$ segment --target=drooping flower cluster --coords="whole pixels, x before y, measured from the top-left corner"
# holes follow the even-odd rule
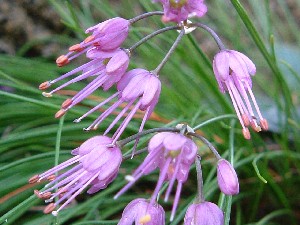
[[[146,121],[150,116],[154,108],[158,101],[161,89],[161,84],[157,75],[149,71],[142,69],[134,69],[126,73],[129,63],[129,58],[130,52],[125,49],[121,49],[120,46],[124,41],[128,34],[130,21],[120,18],[113,18],[97,25],[86,30],[86,33],[93,33],[82,42],[71,47],[68,54],[60,56],[56,61],[58,66],[64,66],[76,57],[86,52],[86,57],[91,60],[87,63],[51,81],[47,81],[41,84],[39,88],[43,91],[53,84],[61,80],[81,72],[81,74],[48,93],[44,92],[43,95],[50,98],[54,93],[71,84],[90,77],[94,78],[88,85],[71,98],[67,99],[62,103],[61,108],[55,115],[56,119],[62,117],[66,112],[86,98],[102,86],[105,92],[116,83],[118,91],[110,97],[93,108],[73,122],[79,122],[85,117],[101,108],[114,99],[116,101],[100,115],[86,130],[97,129],[101,122],[105,119],[118,108],[122,106],[123,108],[116,118],[106,130],[104,135],[108,133],[125,114],[130,111],[114,135],[112,145],[119,138],[132,118],[138,110],[146,111],[140,127],[141,132]]]
[[[90,187],[87,193],[92,194],[106,188],[108,184],[112,182],[117,175],[122,159],[122,155],[121,150],[117,147],[107,147],[112,141],[112,139],[105,136],[96,136],[85,141],[79,148],[72,151],[74,157],[56,166],[41,174],[33,176],[29,181],[29,183],[34,183],[46,180],[51,181],[45,186],[45,190],[41,191],[42,192],[36,190],[35,193],[40,199],[46,199],[46,202],[52,202],[57,196],[60,200],[50,204],[45,208],[44,213],[51,213],[55,215],[73,200],[80,193],[89,186]],[[72,165],[74,165],[71,169],[56,176],[55,174]],[[64,202],[56,211],[52,211],[62,202]]]
[[[256,67],[253,63],[248,57],[241,53],[233,50],[223,50],[215,56],[213,63],[213,68],[220,90],[224,93],[228,91],[240,122],[243,128],[243,134],[246,139],[250,139],[250,133],[247,127],[250,126],[257,132],[261,131],[261,129],[266,130],[268,129],[268,125],[267,120],[263,118],[256,101],[253,93],[251,89],[252,85],[251,75],[255,75],[256,71]],[[258,115],[258,120],[254,113],[253,107],[250,100],[251,100]]]
[[[165,201],[167,201],[170,195],[173,185],[177,179],[177,187],[172,211],[171,220],[173,220],[179,200],[182,187],[183,183],[187,180],[189,172],[190,166],[194,163],[197,151],[197,147],[195,143],[189,138],[181,134],[168,132],[163,132],[154,136],[150,141],[148,147],[149,154],[147,156],[144,161],[136,170],[133,174],[130,182],[121,190],[116,194],[115,198],[117,198],[131,187],[141,176],[149,174],[157,168],[161,169],[160,170],[160,175],[154,192],[151,199],[151,203],[154,202],[162,186],[164,181],[169,181],[169,186],[166,192]]]

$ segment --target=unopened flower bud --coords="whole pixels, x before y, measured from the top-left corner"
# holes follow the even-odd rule
[[[222,159],[218,161],[217,170],[217,178],[219,187],[221,191],[222,192],[227,195],[234,195],[239,193],[239,184],[237,175],[233,167],[227,160],[223,159]]]

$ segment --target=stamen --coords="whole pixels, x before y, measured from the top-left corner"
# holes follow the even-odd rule
[[[250,125],[250,121],[247,115],[248,114],[242,114],[241,117],[243,121],[245,126],[248,127]]]
[[[140,218],[139,223],[143,225],[146,224],[151,221],[151,215],[149,214],[146,215]]]
[[[54,174],[47,177],[48,182],[49,181],[52,181],[56,179],[56,176]]]
[[[84,40],[84,43],[87,43],[93,41],[95,38],[95,36],[91,36],[93,35],[89,36]]]
[[[251,136],[248,128],[243,128],[242,132],[245,139],[249,140],[250,138],[251,140]]]
[[[65,116],[66,111],[64,109],[60,109],[55,115],[55,118],[61,118],[64,114]]]
[[[52,213],[51,212],[55,209],[56,205],[53,203],[50,204],[45,208],[43,212],[46,214]]]
[[[256,121],[257,120],[252,120],[250,124],[252,129],[256,132],[260,132],[261,131],[261,127],[259,126],[258,125]]]
[[[45,192],[47,193],[40,194],[40,198],[45,200],[50,198],[52,194],[51,192]]]
[[[268,123],[266,119],[262,119],[261,121],[260,119],[260,125],[263,130],[268,130],[269,126],[268,128]]]
[[[29,179],[28,182],[30,184],[32,184],[38,182],[39,178],[39,175],[35,175]]]
[[[39,85],[39,89],[41,90],[44,90],[50,87],[51,85],[52,84],[48,81],[44,82]]]
[[[74,101],[70,98],[68,99],[67,99],[62,103],[61,108],[64,109],[68,108],[72,103]]]
[[[56,60],[56,62],[57,66],[61,67],[69,63],[69,60],[67,56],[63,55],[59,56]]]
[[[76,44],[72,46],[69,48],[69,51],[74,52],[79,52],[83,50],[83,49],[80,44]]]

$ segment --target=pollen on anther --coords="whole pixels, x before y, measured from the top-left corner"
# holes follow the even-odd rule
[[[47,177],[48,182],[49,181],[51,181],[55,180],[56,176],[54,174]]]
[[[242,132],[245,139],[250,140],[248,139],[252,139],[251,138],[250,132],[248,128],[243,128]]]
[[[29,179],[28,182],[28,183],[32,184],[38,182],[39,178],[39,175],[35,175]]]
[[[65,116],[66,111],[64,109],[60,109],[55,115],[55,118],[61,118],[64,114]]]
[[[40,198],[45,199],[43,200],[49,199],[52,195],[52,193],[50,192],[46,192],[42,194],[40,194]]]
[[[80,44],[76,44],[74,45],[70,47],[69,46],[69,51],[78,52],[82,51],[83,49]]]
[[[260,125],[263,130],[268,130],[269,126],[268,128],[268,123],[266,119],[262,119],[261,121],[260,119]]]
[[[51,85],[49,81],[48,81],[41,83],[39,86],[39,88],[40,90],[44,90],[50,87]]]
[[[92,41],[96,38],[95,37],[91,35],[92,36],[88,36],[84,41],[84,43],[87,43]]]
[[[59,56],[56,60],[56,62],[57,66],[61,67],[69,63],[69,60],[67,56],[63,55]]]
[[[261,127],[257,125],[257,123],[253,121],[252,120],[250,124],[252,129],[256,132],[260,132],[261,131]]]
[[[55,208],[56,207],[54,203],[52,203],[47,206],[45,208],[43,212],[46,214],[48,214],[52,212]]]
[[[242,114],[242,116],[241,116],[244,124],[247,128],[250,124],[250,122],[248,116],[246,114]]]
[[[61,104],[62,109],[66,109],[67,108],[72,104],[73,100],[69,98],[70,99],[66,99],[62,104],[62,106]]]

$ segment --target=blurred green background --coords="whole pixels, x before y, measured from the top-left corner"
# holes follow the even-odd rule
[[[253,133],[251,141],[246,141],[241,134],[241,128],[234,117],[229,116],[234,113],[229,97],[219,92],[212,70],[211,62],[218,49],[212,38],[203,30],[198,29],[185,37],[160,74],[163,85],[161,96],[154,115],[146,124],[146,129],[155,127],[168,126],[184,123],[194,126],[201,125],[201,133],[216,146],[222,156],[228,159],[230,150],[234,151],[234,164],[240,180],[240,194],[231,198],[220,195],[216,181],[216,161],[205,145],[199,142],[199,154],[202,156],[205,198],[219,204],[228,214],[231,207],[231,224],[263,225],[282,224],[300,224],[300,212],[299,140],[300,82],[300,37],[299,33],[300,15],[300,0],[294,0],[254,0],[232,1],[216,0],[207,2],[209,11],[205,17],[193,20],[207,24],[217,32],[228,48],[237,50],[249,56],[257,66],[257,73],[253,80],[253,89],[263,114],[269,122],[270,128],[269,132]],[[150,197],[158,177],[157,172],[143,178],[129,191],[116,201],[111,198],[124,184],[124,176],[131,173],[146,156],[141,155],[122,164],[119,176],[107,189],[94,195],[82,194],[56,218],[42,213],[45,204],[40,200],[32,196],[34,190],[42,187],[27,184],[28,178],[54,166],[56,138],[59,121],[53,118],[62,101],[82,88],[87,82],[76,83],[49,99],[45,99],[37,88],[40,83],[54,78],[84,62],[83,57],[73,62],[65,68],[57,68],[54,62],[56,57],[67,52],[68,47],[79,42],[85,37],[84,30],[89,27],[109,18],[117,16],[128,18],[150,11],[161,10],[160,4],[154,4],[150,1],[118,0],[76,0],[21,1],[1,1],[0,22],[1,26],[0,39],[0,108],[0,216],[0,224],[46,225],[51,224],[116,224],[124,207],[133,199],[139,197]],[[99,89],[91,99],[86,100],[67,114],[63,125],[61,141],[60,162],[69,158],[71,150],[90,137],[102,133],[113,118],[107,119],[99,130],[86,133],[81,130],[90,124],[98,114],[94,114],[77,125],[71,122],[102,99],[110,95],[114,90],[106,93]],[[178,35],[177,31],[170,31],[154,38],[136,50],[131,60],[130,68],[142,67],[151,71],[158,65]],[[157,15],[134,24],[123,47],[129,47],[146,35],[165,26]],[[182,224],[185,211],[196,195],[196,174],[192,168],[189,180],[184,186],[176,218],[170,225]],[[141,119],[137,118],[130,123],[122,138],[137,132]],[[172,200],[166,203],[161,202],[169,217]],[[151,136],[146,136],[140,141],[139,148],[144,147]],[[223,115],[228,115],[227,118],[204,123]],[[129,151],[132,145],[127,145],[123,152]]]

